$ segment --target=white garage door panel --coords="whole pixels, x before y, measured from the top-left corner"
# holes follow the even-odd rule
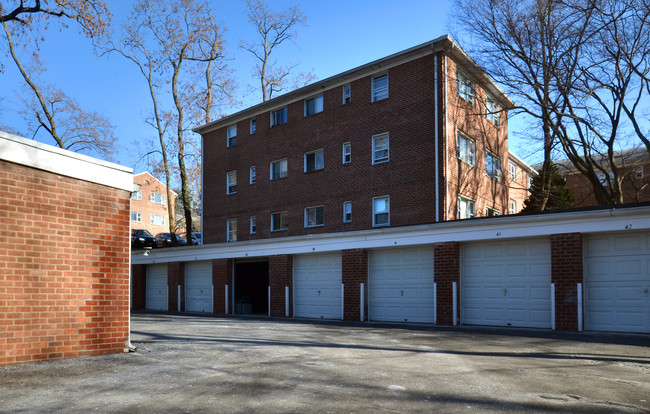
[[[369,252],[369,319],[379,321],[412,322],[435,323],[434,294],[433,286],[434,280],[434,260],[432,247],[410,247],[379,250]]]
[[[167,274],[167,264],[158,264],[156,265],[147,265],[146,276],[146,309],[153,310],[168,310],[168,297]]]
[[[298,317],[332,319],[343,319],[341,307],[342,301],[341,289],[342,281],[342,261],[340,253],[332,253],[328,254],[322,254],[294,256],[294,315]]]
[[[199,262],[187,262],[185,265],[185,294],[186,298],[185,305],[186,312],[213,312],[212,299],[212,265],[210,261],[201,261]]]
[[[584,290],[585,296],[585,329],[608,331],[649,333],[650,327],[650,233],[625,233],[620,234],[586,237],[584,242],[585,260]]]
[[[461,321],[465,324],[551,328],[550,271],[550,243],[546,238],[537,240],[495,242],[466,244],[462,248],[461,271]]]

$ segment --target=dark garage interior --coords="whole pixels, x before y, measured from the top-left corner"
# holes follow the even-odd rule
[[[269,264],[267,259],[263,261],[247,261],[235,263],[234,282],[234,313],[242,315],[268,315],[268,309]]]

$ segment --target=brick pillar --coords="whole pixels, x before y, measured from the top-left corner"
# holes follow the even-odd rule
[[[132,265],[132,271],[131,275],[132,283],[132,299],[131,308],[135,310],[142,310],[146,309],[146,265],[142,264],[138,264],[136,265]]]
[[[437,285],[437,325],[453,325],[453,290],[452,283],[457,282],[457,304],[458,318],[460,314],[460,243],[456,242],[443,242],[434,245],[434,280]]]
[[[367,306],[368,302],[368,253],[366,249],[342,250],[342,282],[344,285],[344,321],[360,321],[361,312],[360,311],[360,284],[365,283],[364,310],[364,320],[368,320],[368,310]]]
[[[569,331],[578,331],[578,311],[582,312],[582,309],[578,310],[577,289],[577,283],[583,283],[583,242],[581,233],[570,233],[566,234],[551,234],[551,280],[555,285],[555,292],[556,330]]]
[[[178,312],[178,304],[180,300],[180,312],[185,312],[184,294],[185,290],[184,281],[184,262],[170,262],[168,265],[168,275],[169,297],[169,312]],[[178,297],[178,285],[181,285],[181,298]]]
[[[232,293],[233,286],[232,281],[232,269],[233,259],[214,259],[212,262],[212,281],[214,288],[214,296],[213,301],[215,314],[225,314],[226,296],[225,288],[228,284],[229,291],[228,314],[233,314]]]
[[[271,317],[285,317],[285,287],[289,286],[289,317],[293,317],[293,256],[289,255],[275,255],[269,257],[269,284],[271,288]]]

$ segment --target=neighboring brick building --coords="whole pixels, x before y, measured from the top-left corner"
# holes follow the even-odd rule
[[[507,176],[509,192],[509,199],[508,214],[517,214],[524,208],[524,201],[529,197],[529,190],[533,176],[538,174],[536,171],[522,160],[510,152],[509,157],[508,172]]]
[[[134,175],[134,182],[137,190],[132,194],[131,201],[131,225],[133,229],[145,229],[154,235],[161,232],[169,232],[169,216],[167,200],[167,187],[161,182],[148,172],[145,172]],[[172,198],[171,202],[172,208],[172,217],[175,217],[174,212],[175,200],[176,194],[172,191]]]
[[[0,365],[117,352],[121,352],[129,337],[129,200],[133,186],[133,177],[131,169],[46,145],[0,131],[0,232],[4,240],[0,249]]]
[[[508,208],[508,190],[504,172],[508,167],[508,135],[506,111],[513,103],[476,64],[450,38],[445,36],[291,92],[199,128],[203,138],[204,159],[203,224],[205,243],[336,232],[413,225],[465,218],[505,214]]]

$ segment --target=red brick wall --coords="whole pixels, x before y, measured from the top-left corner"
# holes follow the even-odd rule
[[[457,313],[460,309],[460,243],[456,242],[434,243],[434,278],[437,288],[437,324],[442,325],[453,325],[453,282],[457,282]]]
[[[142,310],[146,309],[146,265],[140,264],[132,266],[132,272],[131,276],[132,282],[132,290],[131,294],[132,300],[131,307],[135,310]]]
[[[233,262],[232,259],[216,259],[212,261],[214,294],[214,314],[225,314],[226,298],[225,286],[228,285],[229,289],[229,293],[228,314],[233,314],[232,293],[233,286],[232,281],[232,266]]]
[[[129,222],[129,192],[86,182],[6,162],[0,160],[0,232],[6,239],[0,246],[0,351],[0,365],[117,352],[121,352],[129,336],[129,256],[130,251]]]
[[[344,285],[344,320],[349,321],[360,321],[361,314],[360,310],[361,292],[361,288],[360,284],[364,283],[365,288],[364,297],[364,320],[368,319],[368,310],[367,306],[368,300],[368,296],[367,292],[368,286],[368,253],[366,249],[342,250],[342,282]]]
[[[142,173],[134,176],[134,183],[140,185],[140,189],[142,193],[142,200],[131,200],[131,210],[135,212],[141,212],[141,222],[132,222],[132,228],[137,229],[146,229],[155,236],[157,234],[161,232],[169,232],[169,216],[166,199],[164,204],[159,204],[151,202],[151,193],[154,192],[167,196],[167,190],[164,184],[157,180],[149,173]],[[151,214],[165,216],[165,225],[155,225],[151,224]],[[172,214],[174,213],[175,199],[174,193],[172,193]]]
[[[285,317],[285,287],[289,286],[289,317],[293,317],[293,256],[289,255],[275,255],[269,257],[269,284],[271,288],[271,317]]]
[[[557,234],[551,235],[551,279],[555,286],[556,330],[565,330],[574,331],[578,330],[578,311],[582,313],[582,309],[578,310],[577,283],[583,283],[583,242],[581,233],[570,233],[568,234]]]
[[[168,265],[169,308],[170,312],[175,312],[179,311],[179,299],[180,301],[180,310],[181,312],[185,311],[185,281],[184,274],[185,266],[184,262],[170,262]],[[179,297],[178,286],[181,285],[180,299]]]
[[[646,202],[650,201],[650,164],[639,164],[643,169],[643,173],[641,178],[637,178],[636,173],[636,166],[620,168],[620,173],[625,175],[622,183],[623,197],[624,203]],[[585,176],[581,174],[576,173],[572,174],[566,174],[567,186],[574,196],[576,207],[584,207],[595,206],[599,204],[594,195],[593,186]]]

